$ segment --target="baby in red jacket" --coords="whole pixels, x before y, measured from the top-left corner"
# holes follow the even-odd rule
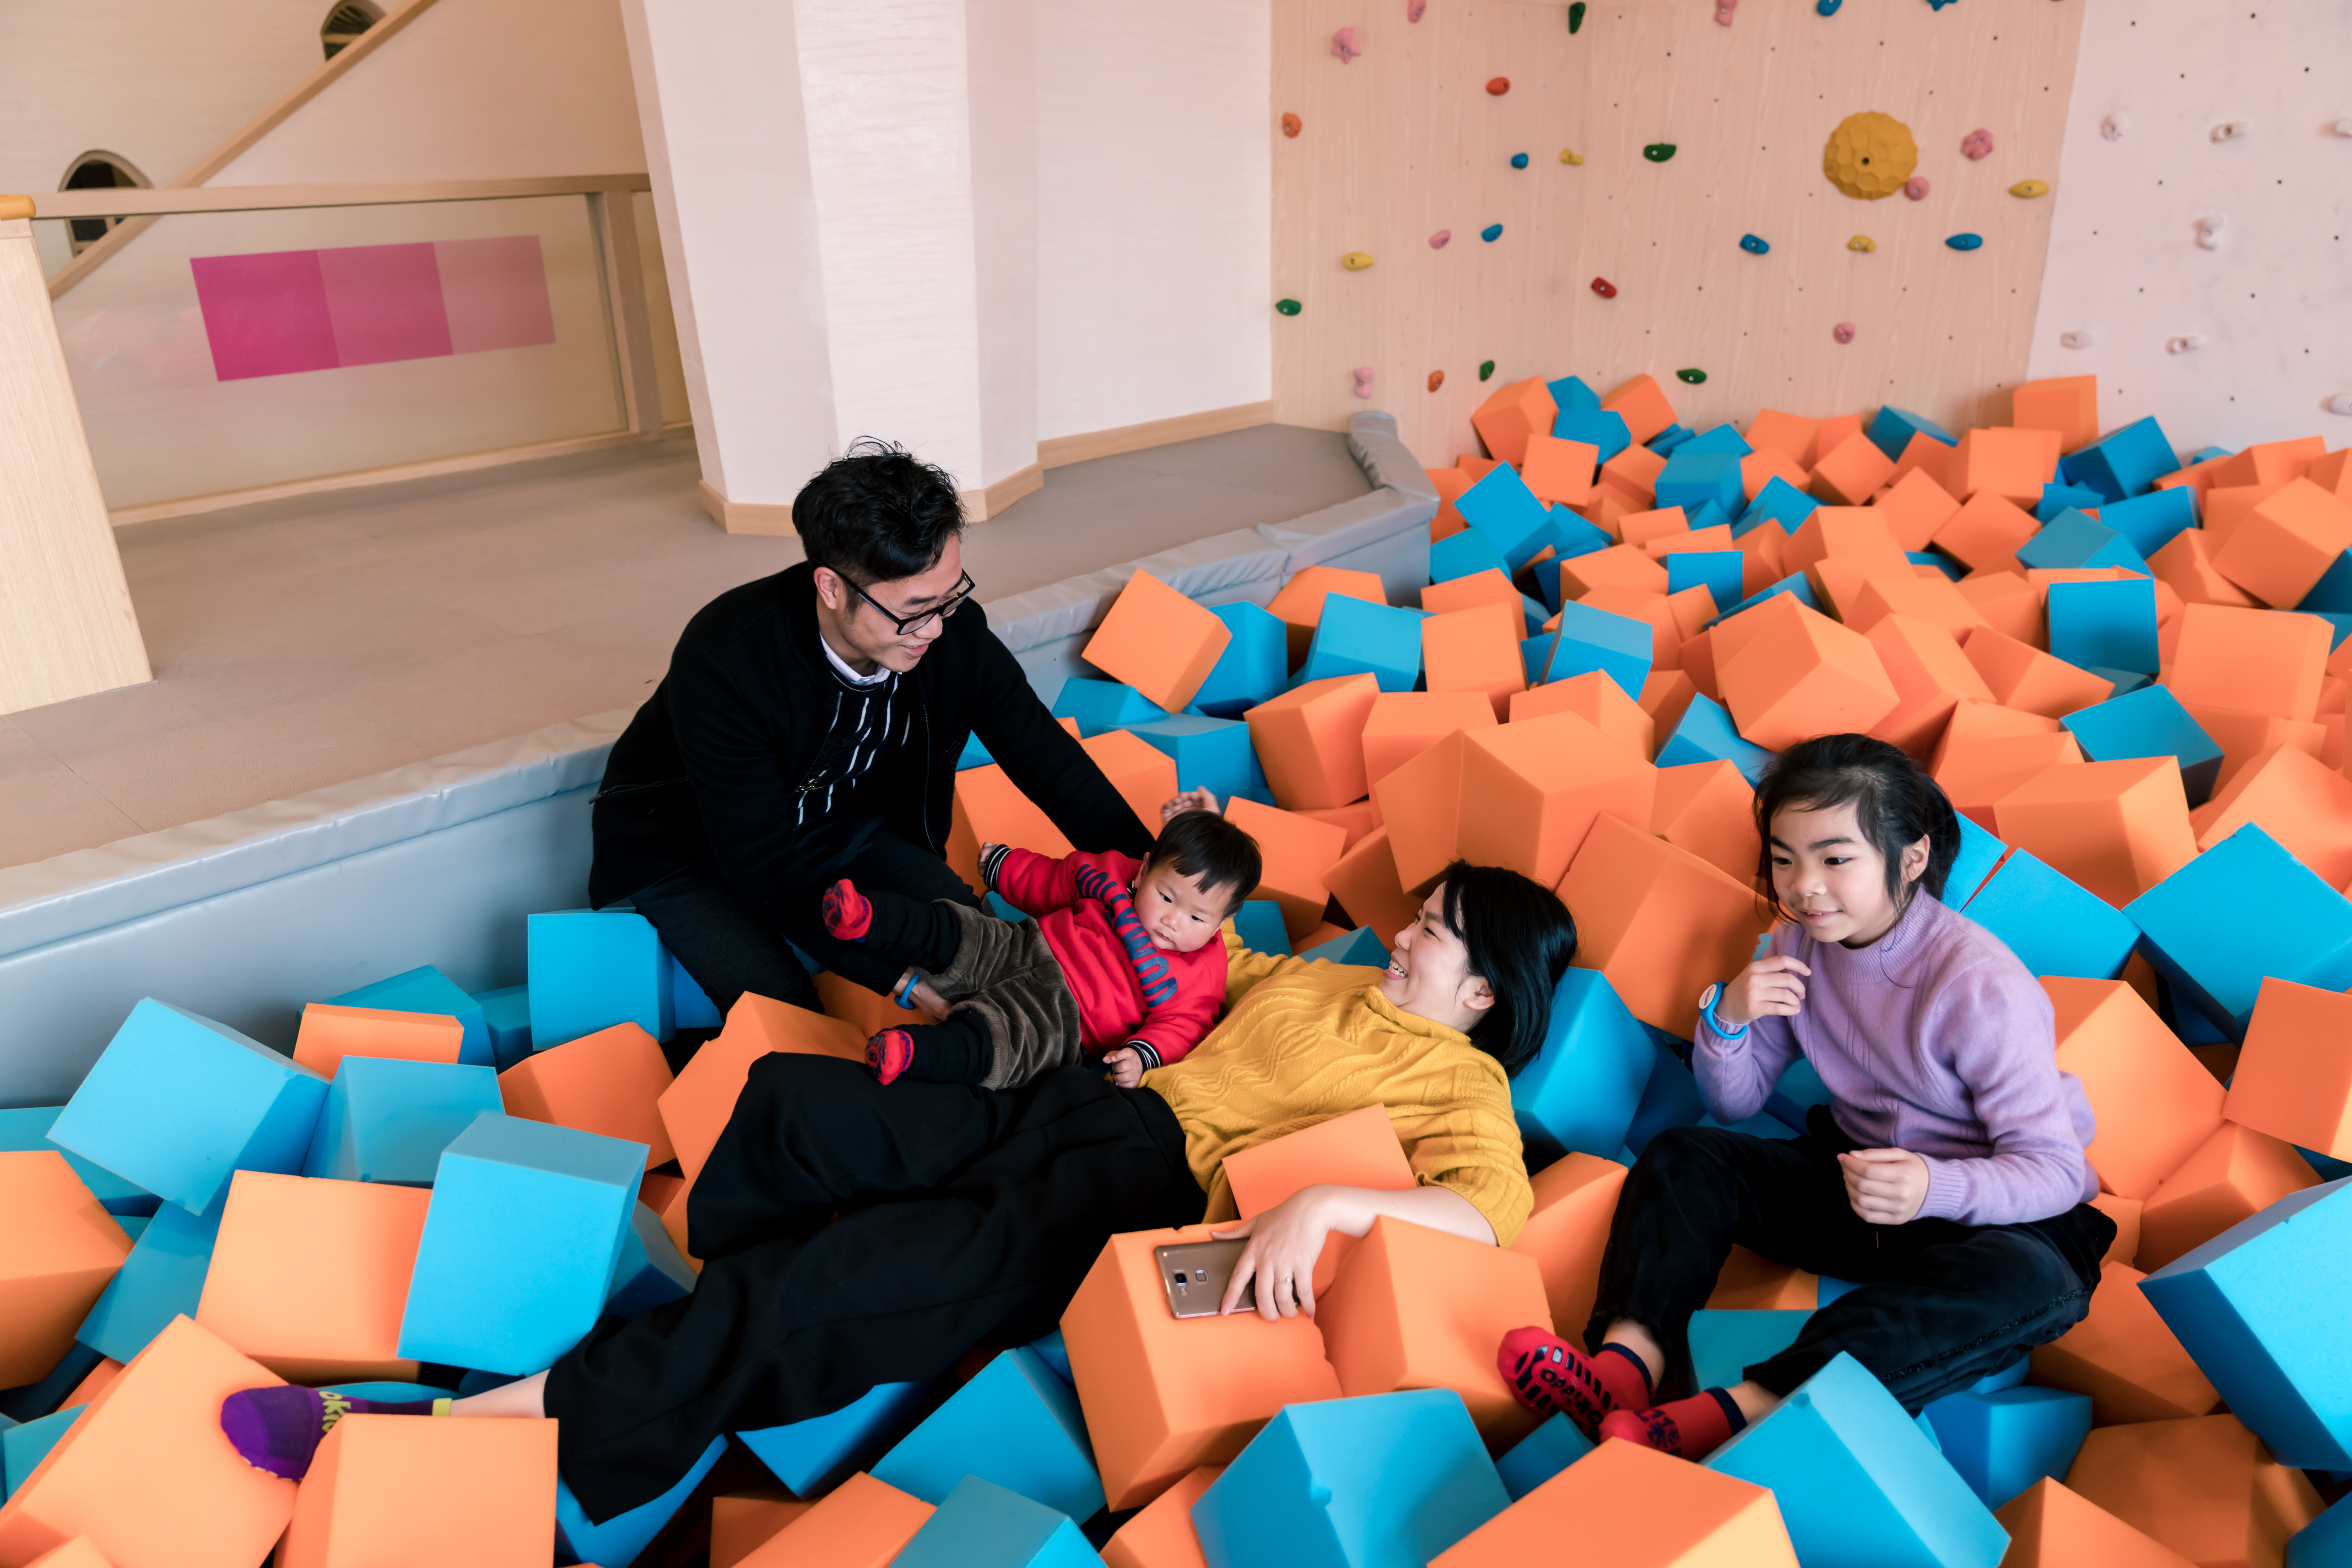
[[[1097,1057],[1123,1087],[1134,1087],[1145,1070],[1181,1059],[1213,1026],[1224,999],[1227,963],[1220,928],[1260,882],[1262,856],[1250,836],[1217,814],[1213,798],[1202,790],[1169,802],[1162,831],[1144,861],[1107,851],[1057,858],[1000,845],[983,845],[980,864],[987,886],[1032,919],[1013,924],[950,900],[929,902],[886,891],[862,895],[845,878],[825,891],[823,909],[827,930],[839,939],[863,942],[910,965],[893,992],[900,1005],[921,1009],[933,1024],[882,1030],[868,1040],[868,1061],[878,1079],[1017,1087],[1053,1068]]]

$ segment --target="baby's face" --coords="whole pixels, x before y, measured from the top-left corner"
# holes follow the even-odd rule
[[[1228,911],[1225,888],[1205,894],[1200,887],[1201,875],[1181,876],[1171,868],[1148,863],[1134,883],[1133,902],[1145,931],[1156,948],[1165,952],[1186,952],[1196,951],[1218,936]]]

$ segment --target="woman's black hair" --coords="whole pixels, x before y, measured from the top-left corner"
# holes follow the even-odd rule
[[[923,462],[898,446],[866,437],[856,441],[805,485],[793,500],[791,517],[810,561],[846,576],[861,587],[918,575],[937,563],[949,539],[961,533],[963,518],[952,479],[938,466]]]
[[[1201,876],[1200,891],[1210,894],[1221,888],[1229,889],[1226,914],[1238,910],[1263,879],[1262,856],[1254,837],[1216,813],[1198,810],[1184,812],[1164,824],[1148,859],[1150,865],[1168,868],[1182,877]]]
[[[1812,737],[1781,752],[1769,763],[1756,792],[1754,809],[1760,844],[1756,883],[1778,919],[1792,919],[1780,899],[1773,877],[1771,822],[1783,810],[1823,810],[1852,803],[1862,832],[1885,860],[1887,892],[1900,910],[1910,899],[1901,873],[1904,850],[1923,838],[1928,840],[1928,860],[1916,882],[1940,900],[1962,838],[1958,816],[1944,791],[1907,754],[1888,742],[1855,732]]]
[[[1444,926],[1465,943],[1468,972],[1486,980],[1495,1000],[1470,1032],[1471,1040],[1503,1065],[1507,1076],[1515,1076],[1535,1058],[1546,1040],[1552,996],[1577,948],[1577,931],[1571,915],[1557,893],[1514,870],[1455,861],[1444,871],[1441,908]]]

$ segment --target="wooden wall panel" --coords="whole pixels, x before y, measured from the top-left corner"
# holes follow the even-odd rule
[[[2015,182],[2055,179],[2082,18],[2081,0],[1851,0],[1827,19],[1807,0],[1748,0],[1727,28],[1706,0],[1596,0],[1573,37],[1564,4],[1431,0],[1421,22],[1407,22],[1405,0],[1274,0],[1274,292],[1301,300],[1303,313],[1274,323],[1276,419],[1334,429],[1366,405],[1394,411],[1407,443],[1432,467],[1477,449],[1467,416],[1492,387],[1530,375],[1580,374],[1601,390],[1645,371],[1667,385],[1685,423],[1701,428],[1771,406],[1817,416],[1896,404],[1956,426],[2007,419],[2009,389],[2023,378],[2048,239],[2051,202],[2008,195]],[[1913,129],[1928,197],[1856,201],[1829,184],[1822,146],[1842,118],[1867,109],[1892,114]],[[1330,52],[1334,30],[1356,27],[1364,53],[1345,65]],[[1958,146],[1979,126],[1992,131],[1993,154],[1970,163]],[[1352,394],[1356,366],[1377,372],[1369,404]],[[1943,242],[1960,231],[1981,235],[1982,249],[1961,254]],[[1340,263],[1348,251],[1371,252],[1377,265],[1351,274]],[[1675,142],[1671,162],[1645,162],[1643,146]],[[1750,231],[1771,244],[1762,258],[1738,248]],[[1671,379],[1684,366],[1707,372],[1702,387]],[[1301,136],[1279,134],[1285,110],[1303,117]],[[1590,291],[1596,274],[1618,286],[1613,300]],[[1853,234],[1872,236],[1875,253],[1849,251]],[[1856,324],[1853,343],[1832,342],[1839,321]],[[1513,84],[1500,98],[1484,89],[1498,74]]]

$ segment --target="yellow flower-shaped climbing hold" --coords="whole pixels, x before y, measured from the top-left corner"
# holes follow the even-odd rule
[[[1830,182],[1843,194],[1857,200],[1880,200],[1895,194],[1913,174],[1918,157],[1916,142],[1908,126],[1888,115],[1873,110],[1848,115],[1832,132],[1824,148],[1823,170]]]
[[[1370,254],[1359,251],[1347,253],[1342,258],[1342,266],[1349,270],[1363,270],[1371,268],[1375,263],[1375,259]]]
[[[1851,251],[1865,253],[1874,252],[1877,248],[1874,240],[1868,236],[1857,234],[1850,238],[1846,247]]]
[[[2035,198],[2047,195],[2051,188],[2046,182],[2037,179],[2029,179],[2016,184],[2010,187],[2010,195],[2021,198]]]

